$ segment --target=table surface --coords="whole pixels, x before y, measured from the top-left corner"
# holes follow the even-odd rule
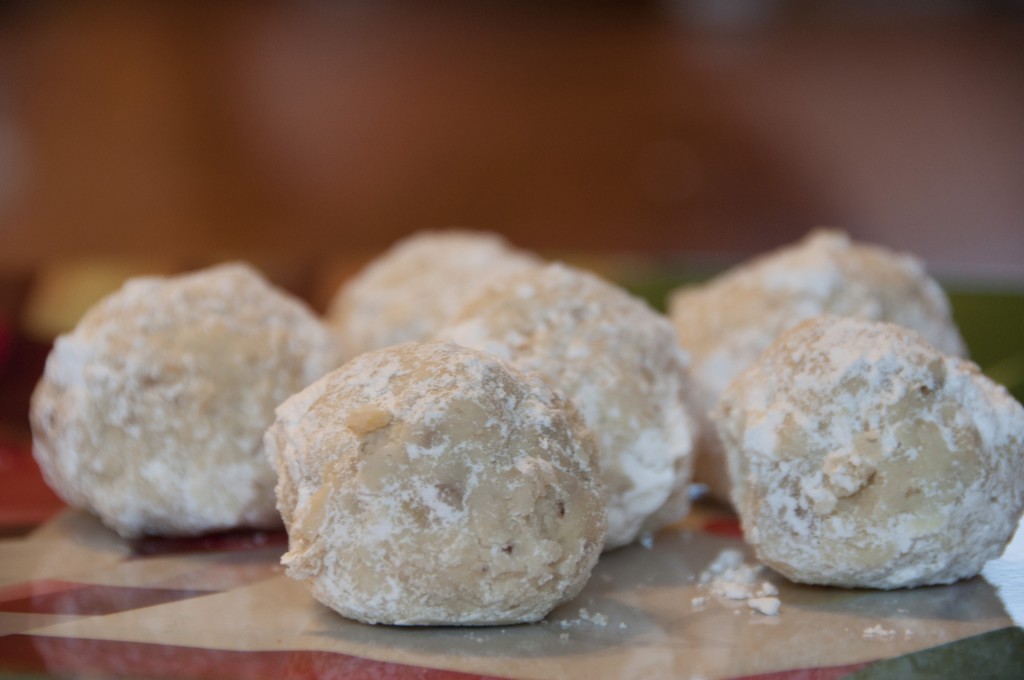
[[[699,577],[724,549],[745,550],[734,517],[713,505],[700,505],[683,524],[661,531],[649,541],[604,555],[583,592],[539,624],[482,628],[403,628],[366,625],[346,620],[314,601],[302,585],[284,576],[278,561],[287,541],[283,533],[245,532],[188,540],[123,541],[87,514],[65,509],[25,536],[0,541],[0,678],[24,677],[157,678],[329,678],[342,677],[391,678],[729,678],[754,676],[777,678],[904,677],[1019,677],[1024,655],[1024,532],[977,578],[947,586],[895,591],[850,590],[796,585],[766,570],[759,578],[777,585],[782,605],[778,616],[765,616],[738,602],[710,594]]]

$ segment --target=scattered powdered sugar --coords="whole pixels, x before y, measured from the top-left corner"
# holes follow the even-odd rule
[[[707,591],[721,601],[744,602],[753,610],[767,616],[776,616],[779,612],[781,604],[776,586],[767,580],[758,580],[764,565],[744,562],[743,554],[739,549],[723,549],[698,577],[698,588]],[[691,608],[696,611],[702,610],[708,602],[708,596],[698,596],[691,599]]]
[[[866,640],[891,641],[899,637],[905,640],[909,640],[915,636],[914,631],[910,628],[903,628],[901,632],[893,628],[888,628],[880,624],[864,628],[862,632],[862,638]]]
[[[862,638],[866,640],[881,640],[886,641],[894,639],[897,634],[896,630],[883,627],[880,623],[873,626],[864,628],[862,632]]]
[[[580,608],[576,619],[564,619],[559,621],[558,624],[562,629],[567,629],[585,627],[592,627],[603,628],[609,626],[609,620],[607,615],[598,612],[592,613],[586,608]],[[618,628],[623,629],[626,627],[625,623],[621,623]]]
[[[761,614],[768,616],[776,616],[779,612],[781,605],[781,601],[776,597],[757,597],[747,600],[747,605],[754,610]]]
[[[714,579],[729,570],[737,567],[743,565],[744,557],[742,551],[730,548],[720,551],[712,562],[699,576],[699,583],[704,584],[710,583]]]
[[[717,578],[711,584],[712,594],[732,600],[746,600],[752,596],[751,584],[746,579],[745,575],[734,572],[729,572]]]
[[[608,625],[608,618],[605,614],[598,612],[594,613],[590,613],[586,608],[582,608],[579,613],[580,618],[593,624],[599,627],[604,627]]]

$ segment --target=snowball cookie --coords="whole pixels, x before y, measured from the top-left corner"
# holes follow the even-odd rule
[[[538,265],[540,261],[532,255],[513,249],[497,234],[452,230],[436,232],[420,232],[398,242],[341,287],[328,307],[327,316],[349,356],[403,342],[428,339],[433,332],[450,321],[487,281],[511,272],[516,272]]]
[[[1001,387],[982,375],[973,363],[938,352],[916,333],[891,324],[836,317],[819,317],[783,334],[723,395],[717,414],[734,484],[733,501],[740,514],[745,535],[762,561],[795,581],[849,587],[895,588],[948,583],[977,574],[987,560],[1000,554],[1011,537],[1024,508],[1024,409]]]
[[[197,534],[237,527],[269,528],[281,526],[274,499],[274,474],[262,451],[262,433],[273,420],[274,406],[340,363],[340,353],[329,331],[303,303],[274,288],[249,266],[234,263],[172,278],[135,278],[87,312],[73,332],[57,339],[32,399],[31,416],[34,454],[49,485],[70,505],[90,511],[122,536]]]
[[[290,549],[282,560],[289,576],[308,582],[315,598],[343,615],[369,623],[412,625],[486,625],[536,621],[581,590],[596,562],[606,530],[605,510],[593,441],[574,408],[538,379],[526,376],[491,357],[450,343],[407,344],[362,354],[283,403],[265,437],[267,453],[278,471],[278,505],[288,530]]]
[[[686,359],[669,321],[641,300],[596,276],[561,264],[552,264],[506,278],[468,306],[454,325],[439,332],[439,336],[498,356],[523,371],[537,371],[573,401],[597,439],[602,475],[609,494],[607,550],[633,542],[639,535],[678,520],[687,511],[692,451],[696,429],[686,401],[687,386]]]
[[[780,333],[813,316],[829,314],[891,322],[913,329],[946,354],[965,356],[966,348],[951,317],[949,302],[939,285],[926,274],[919,260],[875,246],[855,244],[842,232],[821,230],[812,233],[801,241],[738,266],[702,285],[680,288],[669,297],[669,315],[675,325],[684,348],[690,353],[702,416],[712,409],[729,383],[764,351]],[[707,484],[712,495],[722,500],[729,499],[729,485],[724,456],[713,426],[703,419],[695,466],[695,480]]]

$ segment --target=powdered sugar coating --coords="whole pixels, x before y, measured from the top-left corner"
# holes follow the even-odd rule
[[[586,582],[599,554],[607,524],[593,441],[574,408],[539,379],[522,375],[490,356],[449,343],[409,344],[362,354],[283,403],[265,437],[266,451],[279,472],[278,505],[289,533],[290,549],[282,560],[290,576],[307,582],[318,600],[346,616],[370,623],[482,625],[538,621],[554,606],[575,596]]]
[[[451,230],[435,232],[419,232],[398,242],[341,287],[329,305],[327,319],[338,335],[348,356],[404,342],[428,339],[433,332],[453,319],[484,284],[493,278],[528,268],[540,263],[533,255],[511,248],[498,234]]]
[[[696,430],[686,402],[687,383],[686,356],[680,349],[671,324],[642,301],[596,276],[558,263],[504,278],[465,308],[459,320],[438,336],[496,355],[523,371],[539,373],[572,400],[595,435],[605,484],[609,494],[607,550],[633,542],[638,536],[680,519],[689,507],[686,489],[690,479],[692,451]]]
[[[837,317],[819,317],[785,333],[725,391],[717,414],[734,484],[733,501],[741,516],[744,533],[761,560],[795,581],[852,587],[894,588],[948,583],[977,574],[986,561],[1002,553],[1024,509],[1024,408],[969,361],[941,354],[914,332],[889,324]]]
[[[126,538],[147,534],[188,535],[243,526],[265,528],[281,525],[274,506],[274,475],[262,452],[261,439],[278,403],[338,364],[341,355],[329,331],[303,303],[273,288],[251,267],[233,263],[174,278],[135,278],[87,312],[72,333],[58,337],[32,399],[33,451],[49,485],[71,505],[96,513],[104,523]]]
[[[828,314],[895,323],[914,330],[944,353],[965,357],[966,348],[953,321],[947,297],[917,259],[876,246],[854,243],[843,232],[819,229],[797,243],[762,256],[723,273],[706,284],[678,289],[669,298],[669,313],[684,348],[691,353],[697,395],[703,415],[712,409],[730,382],[759,356],[781,333],[814,316]],[[704,420],[697,454],[695,479],[708,485],[712,495],[726,501],[730,495],[723,451],[712,424]]]

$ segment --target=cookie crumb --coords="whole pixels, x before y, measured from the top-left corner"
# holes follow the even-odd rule
[[[893,639],[896,635],[896,630],[884,628],[880,623],[873,626],[865,628],[862,633],[862,638],[866,640],[882,640],[887,641]]]
[[[607,616],[601,613],[596,613],[592,614],[585,608],[581,608],[579,612],[579,619],[593,624],[599,627],[604,627],[608,625],[608,620]]]
[[[781,605],[780,600],[776,597],[757,597],[747,600],[747,605],[755,611],[766,616],[774,616],[778,615]]]
[[[721,600],[744,602],[753,610],[767,616],[777,616],[781,606],[778,588],[771,582],[763,580],[759,582],[758,577],[764,568],[761,564],[744,562],[742,551],[730,548],[721,551],[706,569],[700,574],[697,588],[707,591]],[[691,606],[694,611],[702,610],[708,601],[708,596],[698,596],[691,599]]]

